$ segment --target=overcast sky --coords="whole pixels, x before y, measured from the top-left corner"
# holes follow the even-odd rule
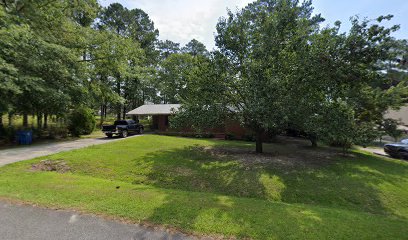
[[[106,6],[114,2],[118,2],[130,9],[139,8],[148,13],[150,17],[154,22],[156,27],[160,32],[160,39],[164,40],[168,39],[175,42],[185,44],[194,38],[204,43],[210,51],[214,46],[214,37],[215,27],[219,17],[225,16],[227,7],[232,10],[245,6],[253,0],[98,0],[102,5]],[[392,23],[401,25],[401,29],[394,35],[399,38],[408,38],[408,0],[344,0],[340,1],[326,0],[314,0],[315,13],[321,13],[326,20],[326,24],[333,24],[337,19],[344,23],[342,30],[346,31],[349,26],[348,21],[351,15],[358,15],[372,19],[380,15],[393,14],[395,17]]]

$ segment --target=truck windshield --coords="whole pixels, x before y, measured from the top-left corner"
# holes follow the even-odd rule
[[[116,121],[115,120],[114,125],[128,125],[127,121],[120,120],[122,121]]]

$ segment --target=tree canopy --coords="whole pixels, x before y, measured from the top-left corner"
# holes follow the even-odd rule
[[[262,142],[265,136],[292,129],[302,132],[315,145],[320,141],[345,146],[357,143],[365,144],[383,132],[384,126],[395,125],[393,121],[384,118],[384,113],[391,108],[397,109],[408,102],[407,41],[395,39],[391,34],[400,28],[386,24],[393,16],[388,15],[369,20],[356,17],[351,18],[351,28],[346,32],[340,32],[341,23],[323,27],[324,19],[320,14],[314,14],[312,2],[308,0],[258,0],[235,12],[229,11],[227,17],[220,18],[216,26],[216,50],[208,51],[203,43],[193,39],[184,46],[170,40],[159,40],[159,32],[146,12],[141,9],[128,9],[117,2],[103,8],[96,0],[53,1],[0,0],[0,124],[4,113],[23,115],[24,127],[28,127],[27,115],[37,115],[39,122],[43,119],[46,128],[47,116],[51,115],[63,118],[74,109],[86,107],[100,113],[101,124],[109,113],[115,114],[118,119],[125,118],[127,111],[149,102],[158,103],[182,103],[182,108],[172,121],[175,126],[188,125],[196,130],[222,125],[231,120],[239,122],[244,128],[251,129],[257,140],[257,151],[262,153]]]
[[[389,71],[383,68],[383,63],[395,60],[396,54],[396,41],[390,34],[397,30],[398,26],[387,28],[381,25],[382,21],[389,20],[392,16],[380,17],[374,22],[352,18],[352,27],[348,33],[339,33],[340,22],[333,27],[320,27],[324,19],[319,15],[313,15],[312,1],[282,0],[259,0],[234,13],[229,10],[227,18],[221,18],[217,25],[216,45],[220,49],[213,53],[213,64],[219,73],[210,76],[197,87],[197,91],[187,91],[195,97],[186,98],[182,112],[175,120],[182,122],[182,116],[191,119],[204,119],[210,115],[225,119],[234,117],[244,126],[253,130],[257,140],[257,152],[262,152],[262,140],[264,135],[292,128],[305,132],[314,145],[318,139],[345,146],[360,141],[368,141],[376,136],[364,134],[367,130],[373,132],[387,108],[400,106],[405,99],[402,93],[407,91],[405,80],[387,86]],[[219,119],[218,123],[226,120]]]

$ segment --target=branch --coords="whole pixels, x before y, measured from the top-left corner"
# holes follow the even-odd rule
[[[3,4],[5,8],[8,9],[7,1],[5,0],[0,1],[2,2],[2,6]]]
[[[50,0],[44,4],[38,6],[39,10],[40,9],[54,2],[57,2],[59,0]]]
[[[87,59],[85,59],[77,61],[78,62],[89,62],[101,60],[107,59],[110,57],[103,57],[101,58]]]

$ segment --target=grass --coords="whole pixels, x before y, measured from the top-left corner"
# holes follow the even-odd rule
[[[253,143],[227,141],[205,140],[148,135],[121,141],[82,149],[9,165],[0,169],[0,196],[50,207],[67,208],[122,218],[135,222],[144,222],[163,225],[198,234],[212,234],[230,237],[264,239],[406,239],[408,222],[408,163],[379,157],[357,150],[347,157],[340,156],[334,150],[325,148],[311,149],[298,142],[267,144],[264,157],[247,152],[253,149]],[[32,164],[44,159],[63,160],[71,167],[71,173],[42,172],[30,170]]]

